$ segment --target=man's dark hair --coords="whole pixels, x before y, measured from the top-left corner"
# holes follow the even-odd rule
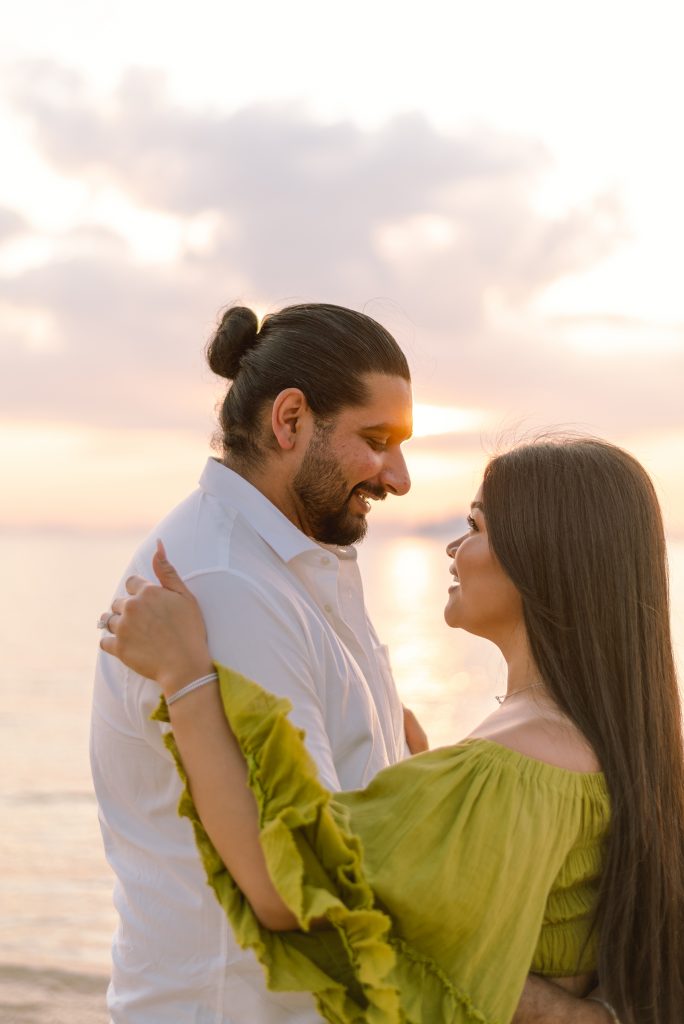
[[[220,410],[221,442],[224,456],[243,464],[254,464],[260,461],[265,445],[262,435],[261,416],[265,403],[273,401],[280,392],[291,387],[300,388],[317,420],[326,420],[345,407],[363,404],[370,397],[363,377],[371,372],[410,380],[410,373],[405,356],[389,332],[369,316],[341,306],[321,303],[293,305],[265,317],[260,327],[255,313],[247,307],[235,306],[227,310],[207,348],[207,361],[214,372],[232,382]]]

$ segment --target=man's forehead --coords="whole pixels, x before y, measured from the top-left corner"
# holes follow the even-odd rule
[[[386,435],[390,435],[400,441],[406,440],[412,433],[412,399],[410,382],[401,377],[378,374],[368,374],[363,378],[367,388],[367,397],[365,402],[355,405],[349,405],[342,408],[336,417],[338,425],[354,431],[366,431]]]

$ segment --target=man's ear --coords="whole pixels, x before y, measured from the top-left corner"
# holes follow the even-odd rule
[[[311,411],[304,394],[299,388],[289,388],[280,392],[275,399],[272,407],[271,422],[273,433],[280,448],[284,450],[290,450],[294,448],[298,438],[302,434],[302,430],[311,418]]]

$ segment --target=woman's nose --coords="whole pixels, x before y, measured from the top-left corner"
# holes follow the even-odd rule
[[[447,545],[446,550],[448,557],[453,558],[455,554],[463,539],[463,536],[452,541]]]

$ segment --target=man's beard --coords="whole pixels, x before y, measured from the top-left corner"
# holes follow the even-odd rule
[[[312,537],[320,542],[344,546],[360,542],[367,532],[367,517],[350,511],[349,504],[354,490],[358,489],[381,500],[386,496],[384,488],[362,482],[350,492],[339,462],[331,452],[326,427],[318,423],[301,465],[293,481],[293,488],[303,506],[307,525]]]

